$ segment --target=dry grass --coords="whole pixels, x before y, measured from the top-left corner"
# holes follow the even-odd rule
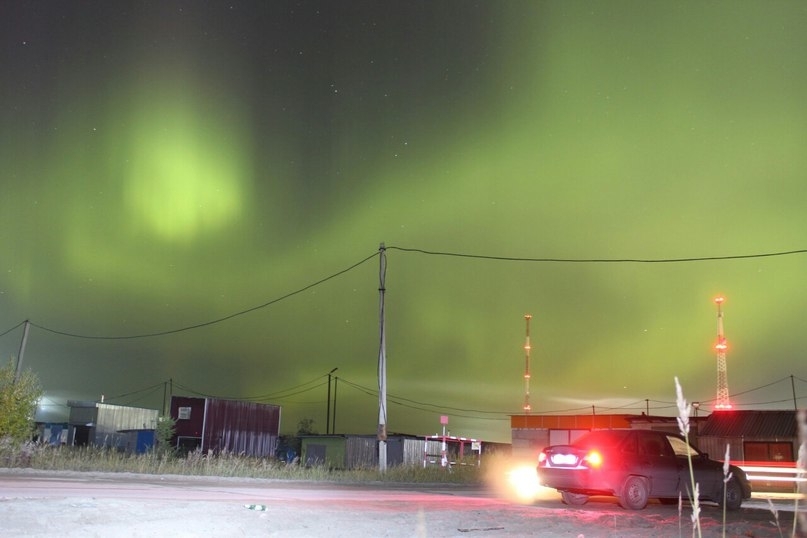
[[[800,409],[797,413],[797,420],[800,444],[797,463],[797,477],[804,478],[807,474],[807,412]],[[683,396],[683,392],[677,377],[675,379],[677,405],[679,412],[677,419],[680,432],[688,441],[690,408]],[[691,498],[693,511],[692,515],[693,527],[693,535],[702,536],[699,516],[700,508],[698,502],[698,486],[695,482],[690,455],[689,462],[691,487],[694,494]],[[804,510],[800,510],[798,496],[794,501],[794,512],[797,516],[793,518],[792,538],[803,535],[799,533],[799,527],[807,534],[807,514]],[[724,463],[724,483],[731,479],[731,475],[729,471],[729,447],[727,444]],[[774,524],[779,532],[779,536],[783,535],[779,522],[778,511],[769,499],[769,506],[775,520]],[[724,490],[723,515],[723,536],[725,536],[726,507]],[[804,482],[798,482],[797,492],[803,494],[807,488]],[[679,522],[681,515],[681,500],[679,496]]]
[[[375,468],[336,470],[320,466],[307,467],[294,463],[290,464],[273,458],[254,458],[230,453],[208,454],[192,452],[183,457],[157,452],[150,452],[143,454],[127,454],[113,450],[92,446],[76,447],[65,446],[57,447],[29,443],[13,450],[8,446],[0,450],[0,465],[13,468],[29,468],[47,470],[175,475],[262,478],[267,479],[353,482],[447,483],[464,484],[482,484],[483,476],[480,468],[474,465],[459,465],[449,470],[441,467],[393,466],[382,472]]]
[[[675,377],[676,395],[676,400],[679,413],[677,419],[679,430],[689,445],[689,430],[690,432],[689,418],[691,411],[691,407],[684,398],[681,386],[677,377]],[[692,513],[691,517],[693,524],[693,532],[697,532],[697,536],[701,538],[702,534],[700,523],[699,486],[695,481],[691,455],[692,454],[688,454],[690,481],[690,500],[692,508]]]

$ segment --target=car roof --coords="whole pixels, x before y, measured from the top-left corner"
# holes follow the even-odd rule
[[[636,430],[594,430],[581,436],[572,443],[575,446],[583,447],[587,448],[593,445],[614,446],[619,444],[631,435]]]
[[[641,429],[610,429],[608,430],[593,430],[584,434],[570,444],[580,447],[589,447],[593,445],[610,446],[616,446],[630,437],[637,434],[648,435],[648,434],[663,437],[677,437],[683,439],[679,434],[659,430]]]

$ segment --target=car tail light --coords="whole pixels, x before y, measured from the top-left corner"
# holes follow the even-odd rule
[[[586,465],[591,468],[597,468],[602,465],[603,459],[600,453],[596,451],[590,451],[583,459]]]
[[[538,463],[540,464],[544,464],[546,461],[547,457],[545,453],[543,452],[541,452],[538,457]]]

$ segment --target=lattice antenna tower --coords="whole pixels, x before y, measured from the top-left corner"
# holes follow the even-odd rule
[[[529,414],[531,410],[530,397],[530,352],[531,348],[530,337],[530,321],[532,316],[529,314],[525,314],[526,328],[526,340],[524,348],[525,350],[525,371],[524,375],[525,391],[523,409],[525,414]]]
[[[714,301],[717,306],[718,332],[715,348],[717,355],[717,389],[715,410],[728,410],[732,408],[729,398],[729,393],[727,377],[727,365],[726,358],[727,342],[724,334],[722,304],[725,299],[722,297],[717,297]]]

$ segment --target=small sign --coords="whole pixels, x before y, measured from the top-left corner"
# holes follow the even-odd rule
[[[440,418],[440,423],[443,425],[447,425],[448,423],[448,416],[444,415],[443,414]]]

